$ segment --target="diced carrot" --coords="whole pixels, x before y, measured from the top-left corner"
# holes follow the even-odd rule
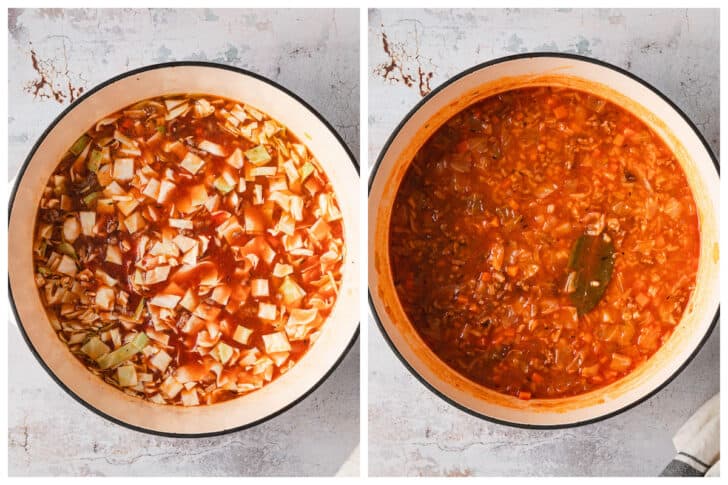
[[[531,398],[531,392],[525,391],[519,391],[518,396],[519,399],[526,400],[530,400]]]
[[[491,275],[489,272],[485,271],[480,274],[480,280],[484,282],[486,282],[491,280]]]
[[[536,383],[540,383],[544,381],[544,380],[543,376],[535,372],[533,372],[531,377],[532,381]]]
[[[511,277],[515,277],[517,275],[518,271],[518,267],[514,265],[513,265],[506,267],[506,271]]]
[[[463,295],[458,295],[457,299],[458,303],[462,304],[466,304],[468,301],[468,299]]]

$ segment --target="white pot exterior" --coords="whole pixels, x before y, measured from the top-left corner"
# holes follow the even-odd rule
[[[692,125],[656,91],[632,75],[606,64],[576,56],[544,54],[528,54],[494,61],[472,69],[454,78],[429,96],[408,115],[385,146],[371,176],[369,200],[369,285],[372,308],[379,325],[395,351],[415,375],[431,389],[451,403],[473,414],[496,421],[527,427],[557,427],[581,424],[613,415],[645,399],[668,383],[690,360],[708,336],[714,324],[719,304],[719,262],[718,257],[719,179],[712,155]],[[670,338],[649,361],[624,378],[606,387],[578,396],[559,399],[535,399],[527,401],[503,395],[471,382],[443,364],[425,344],[409,322],[396,296],[388,263],[388,231],[391,209],[398,187],[412,157],[433,132],[453,115],[473,103],[502,91],[536,85],[559,85],[593,93],[629,110],[656,132],[674,152],[685,172],[698,208],[701,234],[700,257],[696,287],[682,320]]]
[[[36,355],[52,376],[85,405],[115,421],[143,431],[175,435],[203,435],[235,430],[261,421],[286,409],[306,395],[321,382],[343,357],[357,335],[359,318],[359,229],[358,175],[354,160],[330,127],[314,112],[297,99],[267,80],[233,68],[202,63],[172,63],[165,65],[151,66],[125,74],[94,89],[71,106],[43,136],[27,161],[19,176],[9,219],[9,276],[13,302],[24,336]],[[189,407],[158,405],[128,395],[105,383],[86,369],[57,337],[48,320],[34,284],[32,253],[34,220],[42,189],[64,153],[79,136],[99,119],[137,101],[161,95],[186,93],[208,94],[240,101],[259,109],[289,128],[310,150],[321,164],[333,186],[342,211],[347,251],[344,264],[342,286],[335,307],[324,325],[320,338],[291,370],[263,388],[238,398],[208,406]]]

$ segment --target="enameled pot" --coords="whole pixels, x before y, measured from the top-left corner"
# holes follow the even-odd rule
[[[258,75],[232,67],[208,63],[178,62],[150,66],[128,72],[103,83],[80,98],[65,110],[42,135],[29,154],[19,174],[10,200],[8,262],[11,301],[23,336],[38,360],[59,385],[88,408],[113,421],[141,431],[174,436],[206,436],[242,429],[272,417],[288,409],[314,390],[333,370],[353,344],[358,333],[359,312],[358,169],[355,159],[336,132],[317,112],[288,90]],[[347,250],[339,296],[318,340],[292,369],[261,389],[238,398],[208,406],[187,407],[156,404],[129,396],[90,373],[57,337],[49,322],[34,284],[32,250],[34,221],[42,190],[63,154],[78,137],[98,120],[137,101],[161,95],[185,93],[216,95],[247,103],[282,123],[303,141],[321,164],[333,186],[342,211]]]
[[[370,176],[369,187],[369,267],[368,271],[370,306],[380,329],[393,350],[408,369],[428,388],[454,406],[482,418],[510,425],[537,428],[565,427],[588,423],[614,415],[643,401],[667,385],[692,359],[709,336],[717,321],[719,301],[719,181],[717,161],[695,126],[679,108],[656,89],[627,71],[593,59],[567,54],[536,53],[507,57],[476,66],[452,78],[421,101],[401,122],[384,146]],[[498,393],[468,380],[447,366],[426,346],[406,316],[396,294],[389,265],[388,230],[393,202],[401,181],[413,156],[428,138],[449,118],[473,103],[506,90],[543,85],[570,87],[602,97],[632,112],[660,136],[675,154],[686,174],[698,208],[701,239],[699,265],[695,290],[682,319],[667,342],[645,363],[624,378],[606,387],[573,397],[524,400]]]

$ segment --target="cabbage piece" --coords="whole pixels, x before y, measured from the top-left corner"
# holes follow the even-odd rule
[[[196,406],[200,404],[198,395],[197,390],[193,388],[194,389],[189,389],[181,391],[181,401],[184,406]]]
[[[282,278],[293,273],[293,266],[286,264],[276,263],[273,269],[272,275],[275,277]]]
[[[173,309],[176,307],[181,298],[180,296],[171,294],[163,294],[154,296],[149,302],[149,304],[164,308]]]
[[[326,221],[322,219],[319,219],[310,227],[309,232],[312,237],[319,241],[322,241],[328,237],[331,231],[330,227]]]
[[[193,220],[183,219],[170,218],[168,221],[170,227],[181,229],[185,229],[192,230],[194,227]]]
[[[64,240],[71,244],[80,236],[81,232],[81,226],[78,219],[74,216],[64,219],[63,228],[63,236]]]
[[[270,303],[260,302],[258,312],[257,314],[259,318],[266,320],[276,320],[276,314],[277,310],[275,305]]]
[[[159,266],[148,271],[144,275],[144,285],[150,285],[166,281],[169,275],[171,267],[167,265]]]
[[[213,186],[219,191],[224,194],[230,192],[236,188],[237,184],[237,178],[230,173],[225,170],[220,176],[213,181]]]
[[[214,358],[224,365],[229,361],[232,356],[234,352],[233,348],[227,344],[223,342],[219,342],[213,349],[210,354]]]
[[[265,349],[267,354],[278,352],[287,352],[291,350],[291,346],[286,335],[284,331],[281,331],[270,334],[264,335],[262,337],[264,343]]]
[[[96,213],[88,211],[80,211],[79,215],[82,231],[85,236],[93,236],[93,229],[95,225],[96,221]]]
[[[130,214],[138,207],[139,203],[138,201],[130,197],[129,200],[125,200],[117,201],[116,205],[119,210],[126,216]]]
[[[164,373],[167,368],[172,361],[172,357],[164,350],[160,350],[149,360],[150,364],[161,372]]]
[[[267,163],[271,160],[271,156],[263,145],[259,145],[246,151],[245,152],[245,156],[252,164],[257,165],[263,165]]]
[[[76,264],[72,258],[64,254],[61,259],[56,269],[57,272],[71,276],[75,276],[78,270]]]
[[[138,211],[133,213],[124,220],[124,225],[129,233],[132,234],[146,227],[146,222]]]
[[[193,175],[197,173],[204,164],[204,160],[189,150],[180,163],[180,165]]]
[[[250,337],[254,331],[250,329],[241,325],[238,325],[234,333],[232,338],[237,342],[243,345],[247,345]]]
[[[163,180],[160,184],[159,191],[156,199],[159,204],[163,204],[169,201],[171,193],[177,187],[174,183],[168,180]]]
[[[287,324],[289,326],[309,325],[313,323],[318,315],[318,311],[315,307],[310,309],[293,309],[291,310]]]
[[[306,295],[306,293],[295,281],[291,276],[287,276],[284,280],[279,289],[283,303],[288,306],[295,306],[299,304]]]
[[[186,113],[189,108],[187,101],[169,110],[169,111],[165,116],[165,121],[170,121]]]
[[[215,112],[215,107],[210,104],[210,102],[203,98],[198,98],[200,99],[195,100],[193,108],[193,118],[204,118],[211,115]]]
[[[125,365],[117,368],[117,379],[121,387],[129,387],[137,385],[138,382],[137,375],[134,365]]]
[[[290,352],[272,352],[268,354],[270,358],[274,361],[274,363],[277,367],[281,367],[288,359],[290,355]]]
[[[226,285],[220,285],[214,289],[210,298],[217,303],[221,305],[226,305],[230,297],[232,291],[230,287]]]
[[[202,303],[197,306],[193,312],[193,314],[206,321],[210,321],[216,319],[220,312],[221,308],[207,304],[208,303]]]
[[[269,296],[269,285],[267,279],[253,279],[251,282],[251,293],[253,297],[265,297]]]
[[[119,158],[114,161],[113,176],[114,179],[120,181],[129,181],[133,179],[134,175],[134,158]]]
[[[100,309],[109,311],[113,309],[114,304],[115,300],[115,292],[111,287],[107,286],[100,286],[96,292],[95,301],[95,305]]]
[[[184,253],[188,251],[197,245],[197,241],[195,239],[182,235],[177,235],[173,240],[174,244]]]
[[[236,169],[241,169],[244,163],[243,160],[243,156],[242,152],[240,148],[236,148],[231,155],[227,157],[226,162],[227,164]]]
[[[167,399],[172,399],[176,397],[180,392],[183,388],[182,384],[176,381],[174,377],[170,375],[162,383],[159,388],[161,394]]]
[[[127,148],[139,148],[136,142],[119,131],[115,130],[113,135],[114,139],[118,140],[121,144],[123,146]]]
[[[209,153],[213,155],[222,157],[227,156],[222,146],[218,144],[212,142],[208,140],[203,140],[198,144],[198,148]]]
[[[142,193],[144,195],[154,200],[158,198],[161,186],[160,182],[155,178],[151,178],[147,183]]]
[[[182,299],[179,303],[182,307],[193,313],[199,302],[198,298],[194,291],[190,287],[186,292]]]
[[[148,342],[148,338],[145,333],[142,332],[135,335],[131,341],[119,348],[95,360],[99,367],[103,370],[111,368],[124,362],[143,350],[146,346]]]
[[[111,351],[110,347],[103,342],[101,340],[98,336],[93,336],[82,346],[80,350],[90,358],[93,360],[95,360]]]

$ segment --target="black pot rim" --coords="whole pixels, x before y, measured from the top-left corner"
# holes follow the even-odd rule
[[[316,117],[336,139],[347,155],[355,170],[359,173],[359,164],[351,151],[335,128],[314,108],[300,97],[276,82],[255,72],[233,66],[218,63],[197,61],[176,61],[152,64],[127,71],[102,82],[83,94],[62,111],[51,123],[36,141],[20,168],[10,195],[8,213],[8,219],[10,219],[17,191],[29,163],[42,143],[57,124],[82,102],[105,87],[123,79],[152,70],[179,67],[198,67],[225,70],[253,78],[269,85],[294,99]],[[202,438],[219,436],[247,429],[263,423],[291,409],[312,394],[339,366],[354,345],[359,335],[360,325],[358,324],[349,342],[329,370],[303,394],[285,406],[266,416],[247,424],[219,431],[200,433],[179,433],[165,432],[133,425],[109,415],[82,399],[58,378],[42,358],[28,336],[18,313],[8,277],[8,292],[10,305],[22,337],[41,366],[58,385],[75,400],[94,413],[114,423],[135,431],[158,436],[178,438]]]
[[[532,52],[500,57],[475,65],[457,74],[438,86],[413,107],[396,127],[383,146],[375,163],[371,170],[368,183],[368,193],[371,193],[372,186],[382,161],[394,140],[408,121],[428,102],[440,92],[462,78],[487,67],[505,62],[522,59],[550,57],[571,59],[586,62],[615,71],[637,82],[651,91],[659,97],[681,116],[701,142],[712,161],[717,174],[720,175],[720,168],[716,157],[701,132],[685,113],[663,93],[645,80],[626,70],[604,61],[576,54],[555,52]],[[614,411],[590,419],[568,423],[552,425],[539,425],[501,420],[476,411],[461,404],[438,390],[413,368],[396,347],[385,329],[374,304],[371,287],[368,287],[368,300],[372,316],[389,347],[404,366],[416,379],[430,391],[452,406],[470,415],[485,421],[516,428],[540,430],[567,429],[586,425],[612,418],[633,408],[654,396],[668,385],[693,361],[712,333],[719,319],[720,305],[716,310],[714,317],[704,336],[690,355],[680,367],[661,384],[640,398]]]

